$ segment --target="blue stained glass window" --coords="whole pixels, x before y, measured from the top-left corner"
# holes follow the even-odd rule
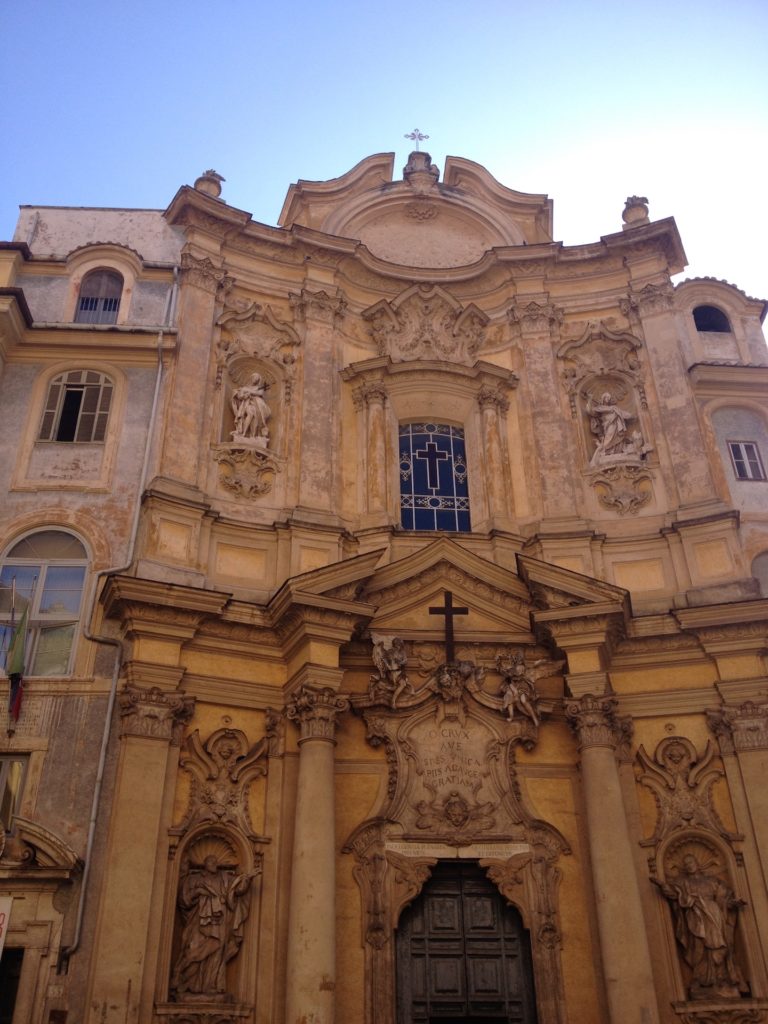
[[[410,530],[451,531],[469,532],[471,528],[464,432],[461,428],[428,422],[401,425],[399,437],[401,513],[402,528]]]

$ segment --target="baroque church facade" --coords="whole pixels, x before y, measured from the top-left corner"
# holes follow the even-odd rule
[[[768,353],[760,326],[767,304],[707,277],[671,284],[687,261],[673,219],[650,220],[647,199],[629,197],[616,232],[576,247],[553,242],[552,201],[505,187],[473,161],[449,157],[441,174],[426,152],[413,152],[397,181],[392,153],[371,156],[337,179],[291,185],[277,227],[265,226],[221,199],[222,179],[212,170],[179,191],[165,211],[23,207],[14,241],[0,244],[0,628],[5,652],[25,625],[24,699],[1,721],[0,1020],[4,1024],[754,1024],[768,1021],[768,480]]]

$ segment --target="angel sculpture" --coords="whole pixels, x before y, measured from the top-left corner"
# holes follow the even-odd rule
[[[496,659],[496,669],[502,677],[501,691],[502,707],[509,721],[513,720],[516,710],[527,716],[537,727],[541,724],[538,709],[538,695],[534,680],[545,672],[536,672],[542,665],[550,665],[548,673],[552,671],[551,664],[548,659],[539,659],[529,668],[526,664],[523,652],[519,650],[513,653],[499,654]]]
[[[405,671],[407,656],[404,642],[401,638],[395,637],[390,640],[384,639],[374,639],[372,658],[378,674],[371,676],[369,691],[371,699],[380,702],[389,701],[391,707],[395,708],[399,697],[405,690],[413,694],[413,689]]]

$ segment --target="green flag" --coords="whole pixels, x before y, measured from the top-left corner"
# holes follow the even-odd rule
[[[27,629],[28,623],[29,605],[27,603],[19,622],[13,633],[6,661],[6,672],[8,676],[23,676],[24,668]]]

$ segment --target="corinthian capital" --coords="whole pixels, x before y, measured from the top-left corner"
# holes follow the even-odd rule
[[[289,300],[295,316],[298,321],[305,321],[311,319],[333,326],[345,316],[347,302],[340,290],[336,288],[335,293],[330,294],[324,290],[313,291],[303,287],[300,293],[289,293]]]
[[[194,698],[162,690],[158,687],[144,688],[128,684],[119,697],[119,710],[121,718],[121,735],[154,738],[171,741],[177,746],[183,726],[192,716],[194,709]]]
[[[750,700],[737,707],[724,706],[717,710],[707,711],[708,724],[719,740],[722,753],[728,753],[755,750],[768,749],[768,703],[756,704]]]
[[[304,686],[291,700],[285,708],[286,716],[300,726],[300,742],[310,739],[319,739],[334,740],[336,716],[350,707],[349,700],[340,696],[331,688],[315,689]]]
[[[527,303],[515,302],[508,308],[508,317],[510,324],[524,333],[549,335],[557,333],[564,320],[563,310],[550,302],[540,303],[536,301],[530,301]]]
[[[199,260],[190,252],[186,251],[181,253],[181,274],[184,282],[215,295],[220,289],[225,293],[231,290],[235,280],[226,273],[225,269],[217,267],[208,256]]]
[[[488,385],[483,385],[477,393],[477,401],[480,408],[483,409],[488,408],[495,409],[500,413],[506,413],[509,408],[509,403],[501,387],[492,387]]]
[[[627,721],[620,721],[616,715],[617,700],[613,697],[607,696],[598,697],[588,694],[580,699],[566,702],[565,709],[567,719],[577,736],[581,750],[591,747],[605,746],[615,750],[625,738],[629,727]]]
[[[634,291],[625,299],[620,300],[620,307],[625,316],[630,317],[634,312],[643,315],[664,312],[672,308],[674,297],[674,290],[670,282],[663,282],[658,284],[650,283],[639,289]]]

